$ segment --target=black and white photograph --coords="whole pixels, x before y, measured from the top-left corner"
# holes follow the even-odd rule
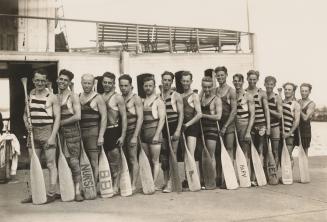
[[[89,222],[93,221],[136,222],[209,222],[223,221],[290,222],[327,221],[327,113],[326,78],[327,1],[322,0],[125,0],[0,0],[0,222]]]

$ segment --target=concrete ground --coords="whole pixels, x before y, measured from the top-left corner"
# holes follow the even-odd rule
[[[167,221],[171,222],[176,221],[289,221],[327,221],[327,156],[322,157],[310,157],[310,164],[311,182],[307,184],[298,183],[299,176],[296,166],[294,170],[295,183],[291,185],[266,186],[251,188],[240,188],[236,190],[225,190],[219,189],[207,191],[164,194],[160,192],[149,196],[141,194],[137,194],[131,197],[117,197],[106,199],[99,198],[91,201],[78,202],[62,202],[58,200],[53,203],[44,205],[20,204],[20,200],[25,197],[26,185],[23,181],[28,175],[23,171],[19,171],[20,183],[0,185],[0,221],[5,222],[9,221],[13,222],[38,222],[67,221],[71,222],[78,221]]]

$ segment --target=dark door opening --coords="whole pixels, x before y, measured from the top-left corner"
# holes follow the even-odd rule
[[[57,62],[41,61],[34,62],[20,61],[7,61],[5,62],[1,62],[1,64],[6,64],[0,73],[0,77],[9,78],[10,98],[10,114],[9,118],[10,122],[10,132],[16,135],[21,145],[21,150],[22,154],[19,160],[21,166],[22,162],[24,165],[28,163],[28,157],[26,145],[27,131],[26,131],[23,119],[25,103],[25,97],[24,93],[23,86],[20,79],[23,77],[28,77],[28,94],[34,87],[32,81],[32,77],[33,73],[36,69],[43,68],[48,72],[48,78],[52,85],[54,93],[57,93],[57,89],[58,90],[56,81],[57,77]]]

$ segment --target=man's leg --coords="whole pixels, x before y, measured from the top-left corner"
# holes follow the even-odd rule
[[[292,154],[292,153],[294,149],[294,138],[292,135],[290,138],[289,136],[286,140],[287,149],[288,149],[291,160],[292,165],[292,169],[294,166],[294,160]]]
[[[48,195],[51,198],[48,198],[49,203],[50,201],[52,202],[55,198],[54,196],[56,192],[56,187],[58,176],[56,162],[56,146],[51,146],[44,150],[46,161],[47,167],[49,170],[49,181],[50,179]]]
[[[216,168],[215,152],[215,151],[217,143],[216,140],[207,139],[205,142],[209,152],[212,159],[212,163],[214,167],[215,170]]]
[[[149,146],[150,150],[149,148],[151,158],[150,159],[152,163],[153,167],[153,176],[154,184],[155,182],[156,184],[159,173],[160,168],[159,159],[161,147],[161,144],[150,144]]]
[[[168,139],[164,137],[161,149],[160,158],[161,164],[161,168],[163,172],[164,182],[164,190],[168,184],[169,176],[169,148]]]
[[[118,192],[118,182],[120,170],[121,156],[119,148],[115,148],[107,152],[109,164],[111,172],[112,177],[114,194],[117,194]]]
[[[96,185],[98,181],[99,169],[98,170],[99,162],[98,164],[99,157],[99,147],[97,146],[98,134],[98,127],[91,127],[93,128],[82,129],[82,136],[84,147],[91,164],[92,169],[95,182]]]
[[[136,184],[139,172],[139,168],[137,156],[137,145],[130,145],[130,143],[127,147],[128,159],[130,170],[131,179],[132,189],[134,193],[136,190]]]

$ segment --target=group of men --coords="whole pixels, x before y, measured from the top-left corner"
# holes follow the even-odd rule
[[[276,79],[270,75],[265,78],[265,91],[257,87],[259,76],[258,71],[250,70],[247,74],[248,88],[244,89],[244,76],[236,73],[233,78],[234,89],[226,83],[228,75],[226,67],[222,66],[215,69],[206,70],[202,82],[202,91],[198,94],[191,88],[193,77],[192,73],[184,70],[181,74],[180,83],[181,89],[179,93],[172,87],[175,75],[167,70],[162,74],[160,93],[156,94],[156,83],[154,77],[149,75],[143,79],[142,85],[146,98],[141,98],[133,92],[132,77],[127,74],[119,75],[118,82],[121,93],[115,92],[116,76],[112,73],[106,72],[102,75],[101,82],[104,92],[100,94],[94,90],[95,78],[92,74],[84,74],[81,79],[81,84],[84,91],[77,96],[72,89],[74,74],[68,70],[60,70],[57,81],[58,87],[58,95],[53,94],[47,87],[48,80],[46,70],[36,70],[33,77],[34,89],[30,92],[29,105],[31,115],[32,127],[29,126],[25,117],[25,123],[28,130],[33,130],[36,152],[39,156],[42,150],[45,154],[46,161],[50,174],[50,184],[47,197],[49,202],[55,201],[56,195],[57,174],[56,159],[56,134],[60,133],[63,150],[71,169],[75,186],[75,200],[80,202],[84,199],[81,190],[81,175],[79,162],[82,140],[86,152],[90,160],[95,179],[98,180],[98,162],[100,150],[102,145],[108,158],[112,176],[114,193],[119,193],[118,179],[120,168],[120,157],[121,147],[127,158],[133,192],[137,192],[136,184],[139,172],[138,159],[138,137],[140,137],[142,147],[147,155],[152,169],[153,180],[157,184],[160,167],[160,161],[164,176],[164,184],[155,188],[164,192],[172,192],[172,183],[169,162],[169,150],[168,145],[172,143],[172,149],[177,155],[181,133],[185,134],[186,144],[190,152],[194,157],[198,141],[202,133],[217,172],[217,186],[225,187],[221,168],[219,135],[223,138],[224,144],[232,160],[234,159],[236,135],[245,155],[250,169],[250,149],[252,140],[264,163],[267,149],[267,138],[270,138],[276,163],[280,163],[280,144],[281,138],[285,138],[290,154],[294,148],[295,144],[294,140],[299,127],[303,146],[306,152],[310,146],[311,134],[310,121],[316,105],[309,98],[312,86],[304,82],[300,88],[302,99],[296,101],[295,96],[296,85],[292,83],[284,83],[284,100],[281,94],[275,94]],[[256,185],[255,176],[252,172],[252,185]],[[30,197],[22,202],[32,202]],[[187,179],[182,186],[187,187]],[[283,116],[284,125],[280,125]],[[219,85],[215,87],[216,79]]]

